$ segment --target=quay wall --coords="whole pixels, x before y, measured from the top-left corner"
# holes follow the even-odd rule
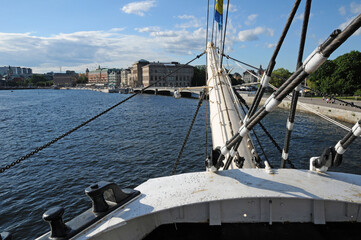
[[[354,124],[359,120],[361,119],[361,113],[360,109],[353,108],[353,110],[344,109],[340,108],[336,108],[335,105],[331,104],[325,106],[315,103],[308,103],[302,102],[302,98],[298,98],[305,106],[322,114],[331,118],[342,121]],[[287,99],[284,99],[280,105],[278,106],[279,108],[288,109],[290,108],[291,101]],[[252,103],[254,97],[253,96],[249,96],[246,94],[241,94],[242,96],[248,104]],[[312,112],[298,104],[296,110],[309,113],[313,113]],[[263,105],[267,99],[267,97],[263,97],[261,101],[260,105]],[[359,102],[358,105],[361,105]]]

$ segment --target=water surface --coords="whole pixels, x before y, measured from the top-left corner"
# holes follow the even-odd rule
[[[65,207],[64,220],[69,220],[91,206],[90,200],[84,195],[84,189],[91,184],[101,180],[114,182],[123,187],[135,187],[150,178],[169,175],[182,144],[197,105],[198,101],[193,99],[175,99],[171,97],[148,95],[139,95],[16,166],[0,175],[0,231],[11,231],[16,239],[32,239],[48,231],[48,224],[42,221],[41,216],[49,208],[56,205]],[[82,90],[20,90],[14,91],[0,91],[0,163],[1,167],[17,159],[120,101],[130,95],[111,94]],[[345,135],[345,131],[327,123],[315,116],[307,114],[298,114],[291,141],[290,158],[298,168],[308,168],[308,158],[322,154],[324,147],[333,145]],[[205,104],[203,104],[196,121],[176,173],[199,171],[204,171],[205,147]],[[287,114],[286,110],[277,110],[262,121],[280,145],[283,146]],[[356,140],[346,152],[341,167],[332,170],[360,174],[360,139]],[[255,128],[274,167],[280,163],[280,155],[271,142],[259,128]]]

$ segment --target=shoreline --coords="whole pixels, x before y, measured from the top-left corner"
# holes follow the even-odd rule
[[[353,107],[341,105],[337,103],[331,104],[332,103],[327,103],[321,99],[315,98],[308,98],[300,97],[299,100],[305,107],[298,104],[296,110],[298,111],[315,114],[311,110],[318,112],[324,115],[333,119],[354,124],[361,119],[361,109]],[[284,109],[290,109],[291,101],[285,98],[278,107]],[[254,96],[250,96],[247,94],[241,94],[242,96],[248,104],[252,103]],[[263,105],[267,99],[267,97],[263,97],[261,100],[260,105]],[[353,101],[356,105],[361,106],[361,101]]]
[[[311,111],[315,111],[333,119],[354,124],[361,119],[361,109],[360,109],[335,102],[334,104],[328,103],[319,98],[300,97],[299,100],[305,107],[298,104],[296,110],[298,111],[315,114]],[[59,89],[48,88],[45,87],[41,88],[0,88],[0,90],[11,90],[9,91],[18,90],[40,90],[44,89],[53,90],[57,90]],[[108,93],[108,89],[102,89],[82,88],[70,87],[68,88],[60,88],[64,90],[66,89],[77,90],[88,90],[101,92]],[[285,98],[278,107],[284,109],[289,109],[290,107],[291,101]],[[241,95],[249,105],[252,103],[254,96],[249,94],[241,93]],[[264,104],[268,97],[263,97],[261,100],[260,105]],[[353,101],[356,105],[361,106],[361,101]],[[197,98],[192,96],[188,96],[192,98]]]

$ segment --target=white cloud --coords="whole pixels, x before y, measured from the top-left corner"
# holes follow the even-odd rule
[[[358,4],[354,2],[353,1],[350,5],[351,13],[356,14],[357,14],[361,13],[361,3]]]
[[[178,24],[174,27],[179,28],[184,28],[182,29],[191,28],[198,28],[202,26],[200,19],[199,19],[192,15],[181,15],[183,16],[178,16],[176,17],[182,20],[188,20],[187,22],[180,24]]]
[[[154,32],[150,33],[150,36],[153,37],[153,41],[166,52],[174,54],[179,54],[183,55],[196,54],[200,53],[205,47],[204,39],[205,37],[205,29],[199,28],[192,32],[184,29],[176,31],[171,30],[165,31]]]
[[[229,10],[228,8],[229,12],[237,12],[238,10],[233,4],[229,4]],[[224,14],[227,8],[227,4],[225,4],[223,10],[224,8],[223,12],[224,10]]]
[[[269,48],[274,48],[276,45],[276,43],[266,43],[266,47]]]
[[[125,27],[121,28],[114,28],[110,29],[110,32],[120,32],[125,30]]]
[[[252,14],[248,16],[246,22],[245,20],[245,25],[250,26],[248,25],[253,25],[255,23],[258,16],[258,14]]]
[[[86,68],[93,69],[99,65],[103,67],[116,67],[121,68],[127,67],[136,61],[143,58],[152,61],[169,61],[173,60],[182,61],[183,58],[188,59],[190,54],[198,54],[204,50],[205,29],[199,28],[193,31],[182,30],[174,31],[169,30],[165,31],[161,31],[159,27],[149,27],[136,30],[137,31],[148,32],[148,36],[127,35],[114,29],[106,31],[84,31],[65,34],[61,33],[47,37],[38,36],[32,33],[0,33],[0,62],[11,65],[31,67],[36,72],[59,71],[59,67],[80,72],[84,72]],[[172,59],[172,54],[177,54],[176,59]]]
[[[238,35],[238,40],[242,42],[249,41],[254,41],[259,39],[259,35],[264,34],[262,35],[273,36],[274,34],[274,30],[270,28],[261,27],[257,27],[253,29],[244,30],[239,32]]]
[[[304,19],[304,13],[301,13],[295,16],[295,20],[298,20],[303,21]],[[309,18],[313,17],[313,13],[310,13]]]
[[[147,1],[133,2],[129,3],[122,7],[122,11],[129,14],[135,14],[140,16],[144,16],[146,11],[147,13],[151,8],[155,6],[155,0],[145,0]]]
[[[178,36],[178,33],[175,31],[170,30],[168,31],[154,31],[150,33],[150,36],[155,37],[163,37],[161,38],[168,37],[174,37]]]
[[[346,10],[345,6],[341,6],[338,10],[340,15],[342,16],[346,15]]]
[[[182,16],[177,16],[177,18],[182,19],[194,19],[195,17],[191,15],[180,15]]]
[[[155,32],[160,31],[160,27],[156,26],[151,26],[151,27],[135,28],[135,30],[142,33],[145,32]]]
[[[303,20],[304,18],[304,13],[301,13],[295,16],[295,20]]]

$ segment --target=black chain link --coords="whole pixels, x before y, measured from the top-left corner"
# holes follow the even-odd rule
[[[13,162],[9,164],[4,167],[0,168],[0,173],[2,173],[6,170],[16,165],[29,158],[40,151],[48,147],[63,138],[89,123],[108,112],[113,109],[137,95],[147,89],[153,86],[163,79],[164,81],[167,77],[183,68],[184,66],[188,65],[195,60],[202,56],[205,52],[201,53],[203,54],[198,55],[194,58],[185,64],[179,67],[173,71],[153,83],[123,100],[102,112],[74,128],[58,137],[50,141],[42,146],[37,148],[33,151],[25,155]]]

